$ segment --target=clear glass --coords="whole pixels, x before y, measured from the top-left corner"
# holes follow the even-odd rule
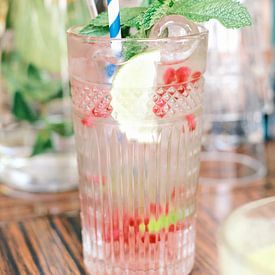
[[[219,235],[219,254],[221,275],[231,275],[235,274],[250,275],[275,275],[275,236],[274,232],[275,228],[275,196],[261,200],[252,202],[234,211],[227,219],[222,226]]]
[[[256,89],[255,79],[251,78],[249,73],[237,74],[227,73],[229,74],[217,74],[212,76],[208,76],[205,88],[205,109],[203,139],[203,148],[201,168],[200,181],[208,186],[219,184],[221,186],[236,187],[254,183],[263,178],[266,174],[263,119],[262,104]]]
[[[253,24],[250,28],[237,29],[233,30],[224,28],[219,22],[211,21],[205,24],[211,34],[209,41],[208,67],[205,79],[216,76],[218,84],[218,76],[225,74],[234,74],[245,75],[253,79],[255,96],[257,96],[261,102],[262,110],[268,113],[272,111],[273,105],[272,103],[273,95],[270,79],[272,57],[271,46],[271,31],[270,0],[255,1],[253,0],[244,0],[244,5],[248,8],[253,20]]]
[[[90,274],[145,274],[189,274],[193,266],[195,249],[195,227],[196,197],[199,168],[199,159],[201,140],[202,98],[203,73],[205,69],[207,46],[207,31],[200,26],[198,32],[192,35],[177,38],[133,40],[115,40],[111,43],[119,44],[125,58],[129,45],[135,46],[135,52],[139,49],[143,52],[129,60],[118,60],[108,38],[91,38],[78,35],[77,28],[71,29],[68,33],[69,65],[80,182],[80,194],[84,261]],[[153,86],[146,86],[140,75],[146,77],[140,70],[145,70],[148,74],[152,74]],[[106,77],[106,70],[111,64],[115,65],[117,74],[112,78]],[[169,79],[171,71],[184,72],[183,79]],[[151,69],[147,71],[148,62],[143,58],[157,56]],[[134,73],[130,71],[139,63],[141,67]],[[129,78],[120,76],[129,73]]]
[[[75,157],[70,107],[66,45],[66,28],[72,24],[82,24],[90,19],[85,0],[75,1],[69,1],[17,0],[8,1],[8,14],[6,18],[6,31],[1,40],[1,48],[0,53],[1,59],[0,116],[0,182],[10,187],[11,191],[18,190],[30,192],[50,192],[65,191],[77,187],[77,171]]]

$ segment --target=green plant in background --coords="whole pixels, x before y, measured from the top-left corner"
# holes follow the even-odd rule
[[[2,52],[1,69],[5,84],[11,99],[11,111],[16,120],[28,122],[38,129],[35,143],[33,148],[32,155],[36,155],[54,149],[52,137],[55,133],[63,137],[70,137],[73,133],[72,126],[68,119],[61,115],[58,121],[49,121],[47,106],[56,100],[68,97],[68,84],[65,79],[61,80],[61,73],[67,70],[66,63],[67,58],[66,43],[66,30],[70,25],[82,24],[88,21],[90,17],[88,11],[85,0],[67,0],[67,2],[56,0],[48,2],[41,0],[11,0],[9,3],[9,8],[6,25],[8,30],[13,31],[15,47],[13,48],[6,47]]]

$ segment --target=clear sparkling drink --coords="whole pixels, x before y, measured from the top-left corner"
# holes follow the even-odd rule
[[[91,274],[151,274],[188,274],[191,270],[194,262],[195,244],[195,226],[196,196],[199,168],[199,157],[201,141],[202,89],[207,43],[207,32],[201,28],[195,36],[180,38],[174,40],[164,39],[134,41],[138,47],[142,48],[142,52],[127,60],[117,60],[108,39],[98,39],[77,35],[77,29],[70,30],[68,36],[70,75],[80,183],[81,214],[84,258],[87,269]],[[120,40],[122,52],[127,51],[129,40]],[[186,53],[192,45],[192,53]]]

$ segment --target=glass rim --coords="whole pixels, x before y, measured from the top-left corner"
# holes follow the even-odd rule
[[[208,35],[209,31],[202,25],[200,24],[196,24],[199,28],[199,32],[194,33],[186,35],[164,38],[116,38],[112,39],[109,37],[93,37],[86,35],[80,34],[75,30],[77,29],[84,26],[78,25],[76,25],[69,28],[66,32],[68,36],[73,36],[79,39],[82,39],[87,42],[94,42],[94,43],[98,42],[104,43],[113,41],[124,42],[130,41],[134,41],[142,43],[149,42],[162,42],[160,43],[175,41],[173,42],[177,42],[184,41],[190,39],[199,39],[204,37]]]
[[[228,224],[234,217],[239,216],[248,211],[259,207],[273,203],[275,203],[275,196],[270,196],[272,197],[268,197],[250,202],[243,205],[234,210],[225,220],[219,230],[218,235],[219,247],[222,242],[222,246],[223,246],[229,251],[230,255],[234,255],[232,256],[237,257],[244,263],[245,263],[245,266],[250,266],[258,272],[266,272],[262,274],[272,274],[273,270],[269,270],[269,268],[268,267],[264,267],[258,264],[254,261],[250,259],[243,253],[239,251],[230,244],[226,235],[226,229],[228,225]]]

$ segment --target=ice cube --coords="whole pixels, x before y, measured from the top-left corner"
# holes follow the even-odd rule
[[[155,24],[150,33],[150,38],[180,37],[182,37],[194,34],[199,33],[199,30],[196,24],[186,19],[185,17],[177,15],[171,15],[163,17],[159,22]],[[197,48],[199,44],[199,39],[191,36],[185,39],[168,41],[162,49],[161,56],[162,62],[176,62],[183,61],[190,57]]]

